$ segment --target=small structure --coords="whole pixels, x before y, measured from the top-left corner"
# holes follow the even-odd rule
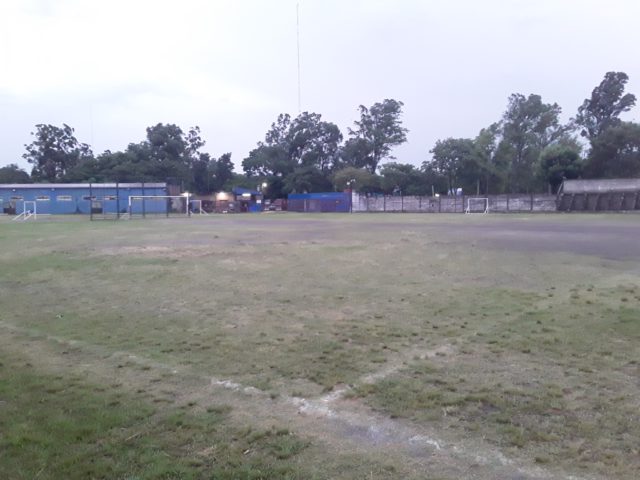
[[[557,207],[559,211],[625,211],[640,210],[640,179],[601,179],[581,180],[565,180],[560,187],[557,198]]]
[[[243,212],[262,212],[264,207],[263,202],[263,195],[260,191],[237,187],[232,190],[232,192],[234,199],[234,207],[233,211],[242,213]]]
[[[328,192],[324,193],[288,194],[287,210],[297,212],[338,212],[347,213],[351,211],[352,203],[351,194],[348,192]]]
[[[146,197],[168,195],[167,183],[103,183],[99,184],[81,183],[42,183],[40,184],[0,184],[0,203],[3,213],[11,215],[18,215],[24,212],[33,201],[37,205],[37,215],[57,214],[126,214],[131,196]],[[138,201],[134,209],[146,209],[146,213],[166,213],[168,208],[167,201],[150,201]]]

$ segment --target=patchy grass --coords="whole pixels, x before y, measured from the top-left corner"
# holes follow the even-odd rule
[[[29,366],[3,358],[0,374],[0,462],[4,479],[113,478],[150,479],[166,478],[285,479],[308,478],[301,466],[290,462],[309,445],[286,430],[238,428],[228,419],[229,407],[215,407],[199,413],[177,409],[159,410],[117,389],[107,389],[82,378],[42,375]]]
[[[635,216],[547,216],[343,215],[288,215],[214,216],[203,219],[114,222],[57,221],[19,225],[3,221],[0,242],[0,322],[34,335],[75,341],[105,356],[118,352],[137,355],[189,373],[213,376],[264,390],[271,401],[285,396],[314,397],[343,385],[353,386],[350,395],[387,414],[441,429],[455,438],[484,440],[512,455],[552,468],[633,478],[638,468],[638,391],[640,324],[640,262],[632,256],[623,259],[608,239],[588,239],[614,228],[621,243],[635,236]],[[281,429],[232,427],[223,411],[199,428],[202,413],[172,411],[173,406],[132,393],[114,392],[122,399],[93,394],[87,379],[46,379],[60,389],[61,404],[87,405],[85,410],[68,412],[96,425],[81,436],[75,451],[80,458],[97,445],[111,445],[112,457],[102,459],[99,467],[123,476],[127,468],[142,478],[148,468],[181,468],[174,476],[197,476],[207,469],[222,478],[251,478],[252,469],[276,468],[270,475],[317,475],[316,463],[300,464],[313,447]],[[217,439],[212,455],[223,463],[208,462],[193,453],[207,442],[190,449],[179,448],[182,433]],[[126,464],[115,464],[118,443],[149,423],[149,434],[136,437]],[[50,443],[36,433],[54,459],[66,454],[55,449],[53,427],[49,427]],[[18,374],[32,376],[25,386],[41,384],[44,373],[27,369]],[[74,425],[60,431],[60,439],[74,438]],[[377,465],[379,478],[401,475]],[[29,409],[14,405],[11,415],[29,415]],[[344,475],[367,474],[353,466]],[[161,386],[167,379],[157,374],[154,382]],[[336,473],[338,459],[325,470]],[[9,464],[14,455],[2,457],[1,464]],[[39,473],[28,469],[25,479]],[[47,423],[39,418],[33,428]]]
[[[634,286],[603,288],[576,286],[564,297],[549,306],[543,296],[513,295],[521,309],[500,318],[495,305],[510,305],[509,301],[494,301],[505,296],[505,291],[485,292],[485,302],[474,302],[475,313],[458,311],[459,316],[470,319],[467,330],[477,330],[463,342],[460,334],[461,358],[450,360],[415,361],[396,374],[375,383],[360,383],[350,394],[352,398],[360,397],[393,416],[439,424],[443,430],[457,430],[484,437],[506,451],[525,452],[539,463],[551,464],[623,478],[632,478],[640,467],[637,440],[640,436],[637,382],[640,329],[640,303],[629,304],[628,298],[640,291]],[[490,309],[495,319],[490,324],[477,320],[477,313]]]

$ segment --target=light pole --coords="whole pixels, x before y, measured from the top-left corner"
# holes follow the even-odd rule
[[[262,209],[264,212],[265,200],[265,193],[267,186],[268,188],[268,183],[265,181],[263,182],[257,186],[257,190],[261,193],[262,197],[261,201]]]
[[[349,188],[350,200],[350,204],[349,209],[350,207],[350,213],[353,213],[353,186],[356,182],[356,179],[349,179],[351,180],[347,181],[347,185]]]

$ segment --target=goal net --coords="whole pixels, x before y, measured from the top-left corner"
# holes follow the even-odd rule
[[[128,212],[129,218],[136,216],[142,217],[153,216],[190,216],[189,201],[189,196],[157,196],[141,195],[139,196],[128,196]]]
[[[489,199],[487,198],[472,197],[467,199],[465,213],[482,213],[484,214],[489,213]]]

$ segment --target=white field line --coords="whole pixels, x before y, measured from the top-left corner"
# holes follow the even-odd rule
[[[459,459],[490,467],[510,467],[517,471],[522,480],[552,479],[558,477],[537,466],[533,467],[517,466],[500,451],[484,448],[481,453],[476,446],[470,448],[462,444],[449,443],[433,435],[427,435],[413,426],[374,413],[365,407],[356,412],[342,408],[333,408],[332,404],[340,400],[349,387],[346,387],[314,399],[291,396],[279,396],[279,401],[296,409],[298,414],[303,414],[331,422],[344,437],[379,446],[403,445],[407,449],[415,454],[444,456],[454,460]],[[84,342],[47,334],[34,329],[19,327],[1,320],[0,327],[15,333],[48,340],[59,344],[82,348],[104,358],[110,356],[123,356],[134,363],[144,366],[150,366],[179,375],[181,368],[144,358],[132,353],[123,351],[110,351],[102,347]],[[269,393],[252,386],[247,386],[230,380],[190,373],[193,377],[207,380],[212,387],[234,391],[252,397],[261,397],[272,402]],[[380,372],[368,375],[362,378],[379,379],[394,372],[394,369],[388,368]],[[581,480],[581,477],[563,475],[562,479]]]

